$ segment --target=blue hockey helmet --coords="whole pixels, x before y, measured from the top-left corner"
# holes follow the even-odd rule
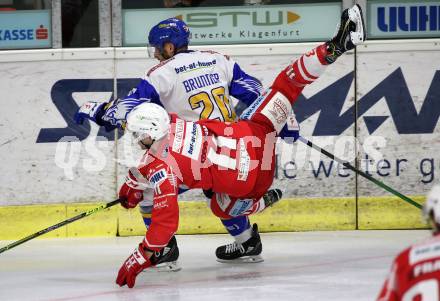
[[[175,18],[170,18],[160,22],[151,29],[148,37],[149,45],[161,49],[163,49],[164,44],[167,42],[172,43],[176,49],[189,45],[189,38],[190,32],[188,26],[182,20]]]

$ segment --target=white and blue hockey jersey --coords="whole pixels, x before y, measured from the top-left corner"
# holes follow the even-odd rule
[[[202,119],[216,119],[222,121],[236,121],[236,116],[230,95],[241,101],[247,107],[260,96],[262,88],[260,81],[247,74],[230,57],[211,51],[184,51],[167,60],[160,63],[149,70],[139,84],[124,99],[120,99],[107,107],[102,118],[103,125],[117,127],[122,127],[125,123],[127,114],[136,106],[143,102],[153,102],[162,106],[169,112],[173,112],[183,119],[191,121]]]

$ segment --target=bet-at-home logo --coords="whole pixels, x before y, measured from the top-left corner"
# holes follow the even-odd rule
[[[242,25],[248,25],[250,20],[253,26],[274,26],[285,25],[293,23],[300,19],[302,17],[294,12],[281,10],[272,13],[268,10],[264,11],[260,11],[248,12],[240,10],[241,11],[231,11],[215,13],[211,12],[205,12],[189,13],[176,16],[176,18],[183,20],[191,28],[196,28],[217,27],[219,23],[224,25],[229,21],[233,28]]]

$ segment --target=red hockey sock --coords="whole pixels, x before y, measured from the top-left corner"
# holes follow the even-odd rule
[[[314,82],[325,70],[328,63],[325,59],[327,52],[327,46],[325,43],[303,55],[291,65],[288,66],[285,70],[286,74],[293,84],[299,87],[303,87]]]

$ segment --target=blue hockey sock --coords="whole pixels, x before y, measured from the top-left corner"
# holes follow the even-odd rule
[[[151,217],[143,217],[143,220],[146,227],[148,229],[151,224]]]
[[[221,220],[226,229],[234,238],[238,243],[242,243],[246,241],[250,238],[251,238],[252,231],[249,220],[248,216],[239,216],[229,219],[223,219]]]
[[[151,206],[149,205],[145,206],[141,205],[139,207],[141,215],[143,219],[145,225],[147,229],[148,231],[148,229],[151,224],[151,213],[153,208],[152,204]]]

